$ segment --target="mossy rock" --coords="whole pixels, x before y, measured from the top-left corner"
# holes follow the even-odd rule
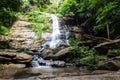
[[[77,64],[78,65],[83,66],[87,66],[89,68],[95,68],[99,61],[107,59],[107,57],[106,56],[92,55],[90,56],[88,56],[78,60],[76,60]]]
[[[113,50],[109,50],[107,54],[108,57],[113,57],[120,56],[120,49],[111,49]]]
[[[99,68],[97,69],[106,70],[119,70],[120,68],[120,56],[118,56],[116,57],[104,60],[99,62],[97,66]]]

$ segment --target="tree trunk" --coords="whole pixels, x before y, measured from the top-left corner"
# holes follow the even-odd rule
[[[107,34],[109,40],[110,38],[110,34],[109,25],[107,23]]]

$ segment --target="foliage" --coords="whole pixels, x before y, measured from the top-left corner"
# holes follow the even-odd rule
[[[78,64],[88,66],[88,68],[93,69],[95,68],[99,61],[101,61],[107,59],[107,57],[103,55],[102,56],[96,55],[90,55],[92,56],[88,56],[86,57],[81,59],[77,59],[76,62]]]
[[[24,2],[24,11],[25,13],[27,9],[27,11],[34,10],[39,10],[43,12],[44,12],[47,7],[47,5],[51,4],[50,3],[50,0],[28,0]]]
[[[119,47],[118,49],[113,49],[109,50],[110,53],[114,53],[119,55],[120,51]]]
[[[91,48],[90,50],[89,47],[83,46],[82,45],[81,47],[77,45],[81,42],[80,41],[79,39],[70,38],[69,41],[71,47],[70,52],[73,58],[82,58],[95,53],[94,52]]]
[[[90,69],[94,69],[98,63],[99,61],[104,60],[107,58],[105,55],[98,55],[97,52],[90,48],[86,46],[80,46],[78,45],[80,41],[79,39],[70,38],[69,41],[71,47],[70,50],[70,58],[69,56],[70,60],[69,58],[70,62],[77,64],[77,65],[86,66]]]
[[[118,53],[120,53],[120,49],[114,49],[111,51]]]
[[[79,46],[77,45],[81,42],[80,41],[79,39],[70,38],[69,41],[70,46]]]
[[[41,35],[43,31],[49,31],[50,29],[49,19],[45,16],[46,15],[39,11],[31,11],[27,13],[26,14],[26,20],[32,23],[31,24],[30,26],[33,30],[34,31],[36,32],[39,37],[40,39],[41,37]]]
[[[78,5],[76,1],[74,0],[64,0],[62,4],[60,5],[59,12],[63,15],[75,15],[75,13],[77,9],[77,5]]]
[[[94,53],[94,51],[93,50],[88,48],[89,47],[85,47],[83,46],[84,47],[75,46],[71,48],[70,51],[70,52],[72,56],[72,58],[80,59],[81,58],[95,54]]]
[[[3,34],[1,35],[6,34],[10,31],[0,23],[0,34]]]
[[[29,0],[30,4],[32,5],[36,5],[36,6],[45,8],[46,6],[46,4],[50,4],[50,0]]]
[[[2,33],[7,32],[7,29],[5,27],[10,27],[15,19],[16,19],[16,13],[20,11],[22,3],[22,1],[20,0],[1,0],[0,3],[0,24],[2,24],[2,26],[0,25],[1,30],[5,30],[0,33],[4,34]],[[4,26],[4,29],[3,27]]]
[[[10,9],[12,11],[20,11],[22,3],[22,0],[1,0],[0,3],[1,10],[3,8]]]
[[[120,32],[118,31],[120,24],[120,9],[118,8],[120,8],[119,4],[120,6],[120,1],[118,0],[91,0],[64,0],[62,4],[61,4],[59,8],[59,12],[64,16],[74,16],[77,20],[78,18],[82,19],[80,23],[78,23],[82,26],[87,28],[88,29],[93,29],[91,30],[95,32],[92,34],[96,34],[101,35],[102,33],[104,37],[105,36],[107,32],[106,30],[107,24],[110,29],[110,36],[112,36],[114,38],[120,34]]]
[[[45,11],[45,12],[52,13],[56,14],[57,12],[58,4],[55,2],[54,2],[49,5],[47,5],[47,7]]]

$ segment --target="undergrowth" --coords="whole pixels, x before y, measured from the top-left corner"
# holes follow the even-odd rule
[[[70,49],[70,53],[69,62],[75,63],[75,64],[83,66],[86,66],[90,69],[94,69],[98,63],[99,61],[104,60],[107,58],[105,55],[98,55],[94,50],[94,49],[88,47],[90,46],[79,46],[79,43],[82,42],[78,39],[70,38],[69,41],[71,48]]]

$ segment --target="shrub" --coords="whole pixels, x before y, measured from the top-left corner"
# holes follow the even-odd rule
[[[78,45],[80,41],[79,39],[70,38],[69,40],[70,46],[78,46]]]
[[[90,56],[94,54],[94,51],[93,50],[88,48],[89,47],[86,47],[82,46],[84,47],[75,46],[71,48],[70,51],[71,56],[73,59],[74,60],[83,58],[87,56]]]
[[[89,56],[88,56],[84,58],[78,59],[76,61],[77,64],[88,66],[89,69],[91,69],[95,68],[99,61],[104,60],[108,57],[105,56],[93,55]]]
[[[30,22],[31,23],[30,27],[34,30],[32,31],[35,31],[39,37],[40,39],[41,37],[42,32],[47,31],[49,32],[50,31],[50,27],[49,20],[42,12],[38,11],[31,11],[27,13],[26,14],[26,20]]]
[[[9,32],[8,28],[7,28],[0,23],[0,34],[3,34],[1,35],[5,34],[9,33]]]

